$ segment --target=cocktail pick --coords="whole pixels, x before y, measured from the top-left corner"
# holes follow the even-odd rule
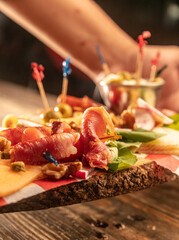
[[[68,57],[65,61],[64,60],[62,64],[63,68],[63,77],[62,92],[62,102],[65,103],[66,99],[68,84],[68,77],[71,73],[71,71],[72,71],[70,67],[69,67],[71,59]]]
[[[37,63],[33,62],[31,64],[31,69],[32,67],[33,71],[32,75],[33,77],[36,81],[39,89],[43,104],[45,109],[47,110],[49,109],[49,105],[47,99],[44,89],[42,81],[44,77],[44,72],[43,74],[44,68],[41,64],[39,66]]]
[[[156,74],[157,66],[160,55],[160,54],[159,50],[156,54],[156,57],[152,60],[152,64],[151,69],[149,81],[151,82],[154,81]]]
[[[50,151],[47,150],[47,151],[43,153],[43,157],[51,163],[54,163],[56,167],[57,166],[59,165],[59,164],[55,158],[51,155]]]
[[[99,58],[104,71],[106,76],[109,74],[110,74],[110,72],[109,67],[105,61],[105,60],[101,53],[100,48],[99,46],[96,46],[96,50]]]
[[[163,67],[156,72],[156,76],[154,77],[158,77],[168,66],[169,65],[164,65]]]
[[[139,84],[140,79],[141,79],[143,64],[143,47],[148,43],[145,39],[149,38],[151,37],[151,33],[149,31],[145,31],[140,35],[138,37],[138,45],[139,49],[137,61],[137,67],[136,76],[136,80]]]

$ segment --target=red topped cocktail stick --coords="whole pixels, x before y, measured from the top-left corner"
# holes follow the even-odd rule
[[[152,64],[151,69],[149,81],[151,82],[154,81],[156,74],[157,66],[160,55],[160,52],[158,51],[155,58],[152,60]]]
[[[106,76],[110,74],[110,72],[109,67],[105,61],[105,60],[102,54],[101,55],[100,47],[98,46],[96,46],[96,50],[100,61]]]
[[[139,49],[137,63],[136,79],[137,83],[138,82],[140,81],[142,73],[143,61],[143,47],[148,43],[145,39],[149,38],[151,37],[151,33],[149,31],[145,31],[140,35],[138,37],[138,43]]]
[[[31,62],[31,67],[33,70],[32,77],[33,75],[33,77],[36,81],[39,89],[43,104],[45,109],[47,110],[49,109],[49,105],[47,99],[44,89],[42,81],[44,77],[44,72],[43,74],[44,68],[41,64],[39,66],[37,63],[33,62],[32,64]]]

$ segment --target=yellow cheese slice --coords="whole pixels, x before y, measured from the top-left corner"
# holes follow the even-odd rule
[[[24,173],[23,171],[17,172],[13,171],[10,166],[7,165],[7,163],[4,163],[4,164],[0,161],[1,162],[0,167],[0,197],[3,197],[17,191],[21,189],[28,184],[41,177],[42,175],[41,170],[41,166],[27,166],[26,164],[26,170]]]
[[[132,166],[138,166],[152,162],[152,161],[139,155],[138,153],[137,155],[138,161]]]
[[[9,159],[5,160],[0,160],[0,165],[8,165],[6,166],[10,165],[11,160]]]

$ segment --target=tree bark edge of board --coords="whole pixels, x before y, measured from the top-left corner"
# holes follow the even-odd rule
[[[146,189],[162,183],[171,181],[176,179],[178,177],[169,170],[158,165],[154,162],[150,162],[139,166],[135,166],[131,168],[111,173],[106,173],[101,175],[97,175],[92,177],[87,180],[76,182],[66,185],[55,188],[22,200],[12,204],[6,205],[0,208],[0,213],[27,211],[45,209],[49,208],[69,205],[79,203],[96,200],[128,193]]]

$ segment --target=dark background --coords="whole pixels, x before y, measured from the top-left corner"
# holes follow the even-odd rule
[[[43,64],[45,68],[45,78],[44,85],[47,92],[58,95],[61,90],[62,74],[61,69],[56,68],[49,54],[49,49],[37,39],[16,24],[1,13],[0,14],[0,79],[24,85],[28,87],[37,88],[36,83],[32,78],[31,73],[30,62],[34,61]],[[151,31],[152,37],[149,41],[150,44],[166,45],[179,45],[179,0],[122,0],[95,0],[120,27],[128,33],[132,37],[135,39],[142,31],[147,30]],[[76,70],[75,69],[70,77],[70,80],[68,94],[82,97],[83,95],[87,95],[93,98],[93,94],[95,86],[92,82]]]

